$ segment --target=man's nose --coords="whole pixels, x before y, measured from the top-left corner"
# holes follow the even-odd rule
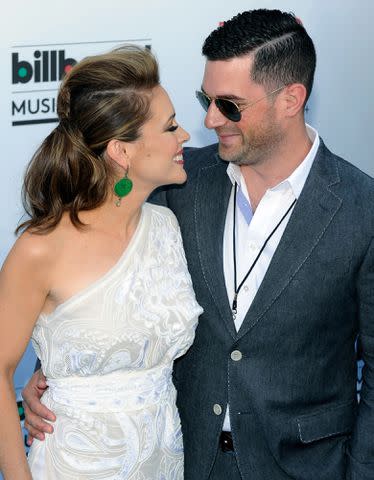
[[[214,101],[212,101],[208,109],[204,122],[206,128],[210,129],[214,129],[223,125],[228,121],[227,119],[220,111],[217,107]]]

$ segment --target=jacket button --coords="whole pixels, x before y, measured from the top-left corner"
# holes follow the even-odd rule
[[[239,350],[235,350],[231,352],[231,359],[234,361],[240,361],[242,358],[242,354]]]
[[[214,404],[213,408],[213,412],[218,416],[222,414],[222,407],[218,404]]]

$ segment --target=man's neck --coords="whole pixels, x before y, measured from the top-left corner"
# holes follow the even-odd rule
[[[258,164],[254,165],[242,165],[240,168],[245,181],[253,212],[256,208],[267,190],[277,185],[290,176],[293,172],[304,160],[311,148],[312,144],[305,128],[303,135],[292,135],[293,139],[288,139],[272,156]]]

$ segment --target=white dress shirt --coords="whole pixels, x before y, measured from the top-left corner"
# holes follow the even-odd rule
[[[231,306],[234,298],[235,288],[234,283],[233,232],[234,194],[235,184],[238,185],[236,212],[236,229],[235,233],[236,245],[236,260],[237,282],[238,287],[250,268],[267,238],[284,215],[294,200],[299,197],[311,168],[320,143],[317,131],[307,124],[307,131],[312,144],[310,151],[300,165],[294,170],[290,176],[274,187],[267,190],[261,200],[252,216],[252,211],[249,197],[244,178],[239,166],[229,163],[227,173],[233,185],[226,216],[223,246],[223,257],[224,273],[227,293]],[[270,239],[250,274],[238,293],[235,323],[236,330],[239,330],[264,277],[291,215],[294,208],[292,208]],[[229,408],[227,408],[223,429],[230,432]],[[238,204],[240,196],[248,211],[243,213]]]

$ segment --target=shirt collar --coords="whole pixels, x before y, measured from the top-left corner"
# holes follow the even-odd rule
[[[290,185],[296,198],[299,197],[309,173],[316,155],[320,142],[318,132],[314,128],[307,124],[306,125],[307,133],[312,143],[312,146],[307,155],[297,168],[292,172],[290,176],[269,190],[273,191],[287,187]],[[244,179],[241,173],[240,166],[234,164],[229,162],[227,169],[227,173],[233,185],[237,184],[245,192],[247,192]]]

